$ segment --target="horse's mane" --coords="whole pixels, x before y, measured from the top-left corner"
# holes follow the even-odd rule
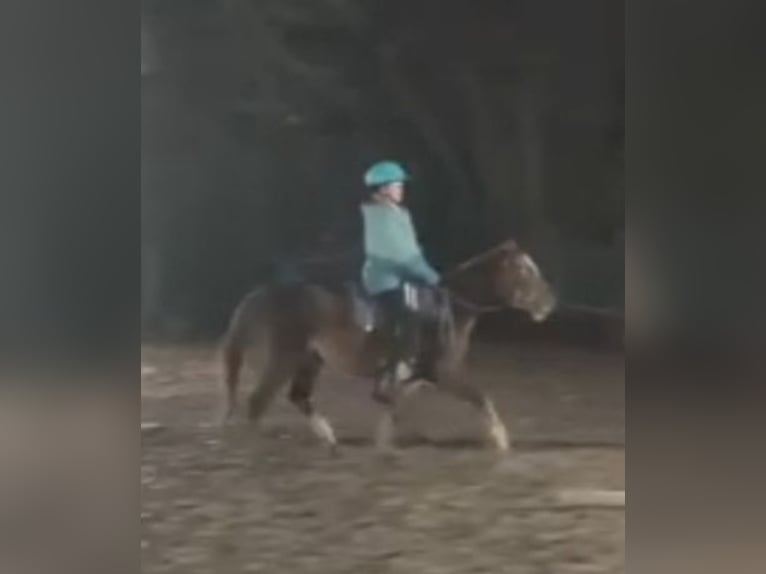
[[[444,276],[445,281],[458,276],[469,270],[481,265],[492,262],[496,257],[504,257],[511,253],[515,253],[520,251],[518,244],[515,240],[509,239],[463,261],[447,272]]]

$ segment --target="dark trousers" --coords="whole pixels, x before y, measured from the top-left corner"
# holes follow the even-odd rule
[[[380,396],[385,396],[390,390],[390,383],[396,380],[396,372],[398,365],[402,362],[412,363],[418,355],[419,339],[418,318],[415,313],[405,305],[403,291],[398,289],[379,294],[374,297],[380,318],[379,329],[386,351],[385,361],[382,370],[377,378],[376,393]]]

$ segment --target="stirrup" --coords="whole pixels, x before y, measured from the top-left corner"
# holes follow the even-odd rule
[[[403,360],[399,362],[394,370],[394,380],[397,384],[410,378],[414,373],[414,360],[406,361],[408,360]]]

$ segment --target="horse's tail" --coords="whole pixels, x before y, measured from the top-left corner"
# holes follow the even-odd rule
[[[227,401],[226,416],[228,417],[232,415],[236,407],[237,392],[246,349],[250,341],[253,330],[257,322],[257,317],[260,313],[264,292],[257,290],[248,294],[238,305],[234,311],[227,330],[222,340],[221,347],[221,356]]]

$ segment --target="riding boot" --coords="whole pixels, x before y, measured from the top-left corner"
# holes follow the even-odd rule
[[[396,324],[389,326],[389,330],[385,333],[385,345],[387,350],[384,363],[375,379],[373,393],[375,399],[385,403],[390,402],[398,381],[398,368],[402,358],[401,332]]]
[[[417,353],[413,359],[411,379],[422,379],[433,382],[436,378],[436,366],[439,346],[437,328],[432,322],[428,324],[421,324],[418,331],[419,339],[418,338]]]

